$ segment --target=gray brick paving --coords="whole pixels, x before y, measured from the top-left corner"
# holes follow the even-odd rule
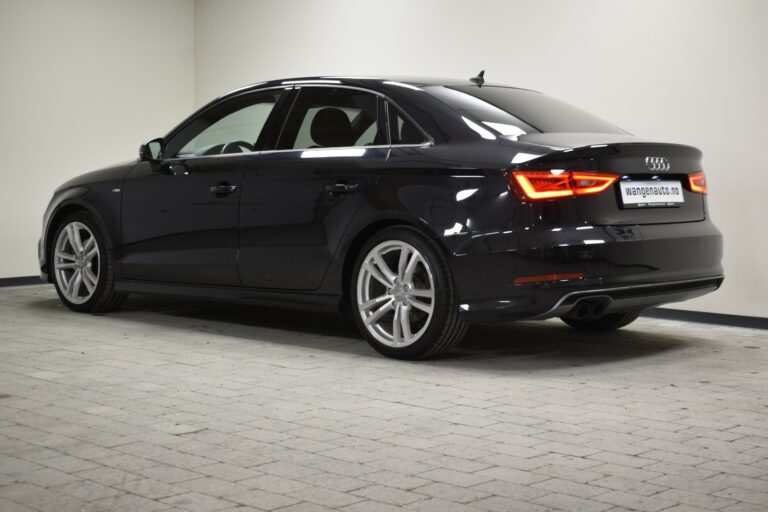
[[[0,288],[0,512],[164,511],[215,512],[277,511],[281,512],[494,511],[762,511],[768,510],[768,336],[765,332],[643,318],[620,333],[593,337],[573,332],[556,321],[473,328],[457,352],[440,360],[415,363],[388,360],[375,354],[359,339],[351,322],[331,316],[276,311],[242,305],[133,297],[121,311],[101,316],[76,315],[62,308],[50,286]]]

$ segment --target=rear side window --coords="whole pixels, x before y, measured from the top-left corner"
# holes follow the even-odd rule
[[[378,97],[371,93],[352,89],[328,87],[302,87],[287,118],[278,145],[278,149],[299,149],[377,145],[386,143],[386,139],[379,127],[378,110]]]
[[[438,97],[461,112],[467,114],[473,121],[478,122],[502,135],[521,135],[525,133],[536,132],[603,133],[626,134],[627,132],[606,121],[564,102],[534,91],[507,87],[489,86],[480,87],[468,85],[446,87],[438,86],[425,88],[428,92]]]
[[[417,145],[425,143],[429,141],[417,126],[405,117],[394,105],[388,103],[389,126],[391,137],[391,143],[394,145]]]

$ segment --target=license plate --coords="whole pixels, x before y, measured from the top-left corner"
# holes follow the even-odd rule
[[[684,198],[682,186],[680,181],[673,181],[622,181],[619,183],[620,187],[622,202],[625,207],[635,208],[644,207],[663,207],[678,206],[684,203]]]

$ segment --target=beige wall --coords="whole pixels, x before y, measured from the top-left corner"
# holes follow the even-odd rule
[[[42,215],[54,189],[68,178],[96,168],[136,157],[139,145],[143,140],[163,134],[193,110],[193,27],[194,3],[190,0],[0,0],[0,177],[0,277],[38,275],[36,243],[41,231]]]
[[[712,216],[726,236],[726,284],[718,293],[680,305],[685,309],[768,317],[768,267],[761,262],[768,249],[764,194],[768,184],[768,169],[756,158],[768,137],[768,59],[767,2],[760,0],[578,0],[477,0],[473,2],[437,0],[312,0],[122,0],[0,0],[0,150],[4,185],[0,189],[0,277],[36,274],[35,247],[42,212],[54,187],[72,175],[133,156],[141,140],[163,133],[201,104],[231,88],[265,79],[329,73],[467,77],[485,68],[488,80],[533,88],[574,103],[643,137],[696,145],[703,150],[710,184]]]
[[[768,2],[761,0],[579,0],[477,0],[473,1],[419,0],[391,0],[385,3],[360,0],[312,1],[288,0],[253,2],[245,0],[197,0],[196,9],[195,95],[198,105],[231,88],[265,79],[318,74],[391,74],[468,77],[485,68],[487,80],[537,89],[575,104],[609,120],[639,136],[695,145],[703,150],[711,190],[710,201],[712,216],[726,236],[726,281],[720,292],[679,305],[683,309],[768,317],[768,266],[763,263],[768,250],[768,165],[760,157],[768,140]]]

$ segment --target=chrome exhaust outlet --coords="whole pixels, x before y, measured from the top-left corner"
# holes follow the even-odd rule
[[[582,320],[599,318],[604,314],[610,302],[610,298],[606,297],[593,298],[586,298],[579,300],[569,312],[565,316],[576,319]]]

